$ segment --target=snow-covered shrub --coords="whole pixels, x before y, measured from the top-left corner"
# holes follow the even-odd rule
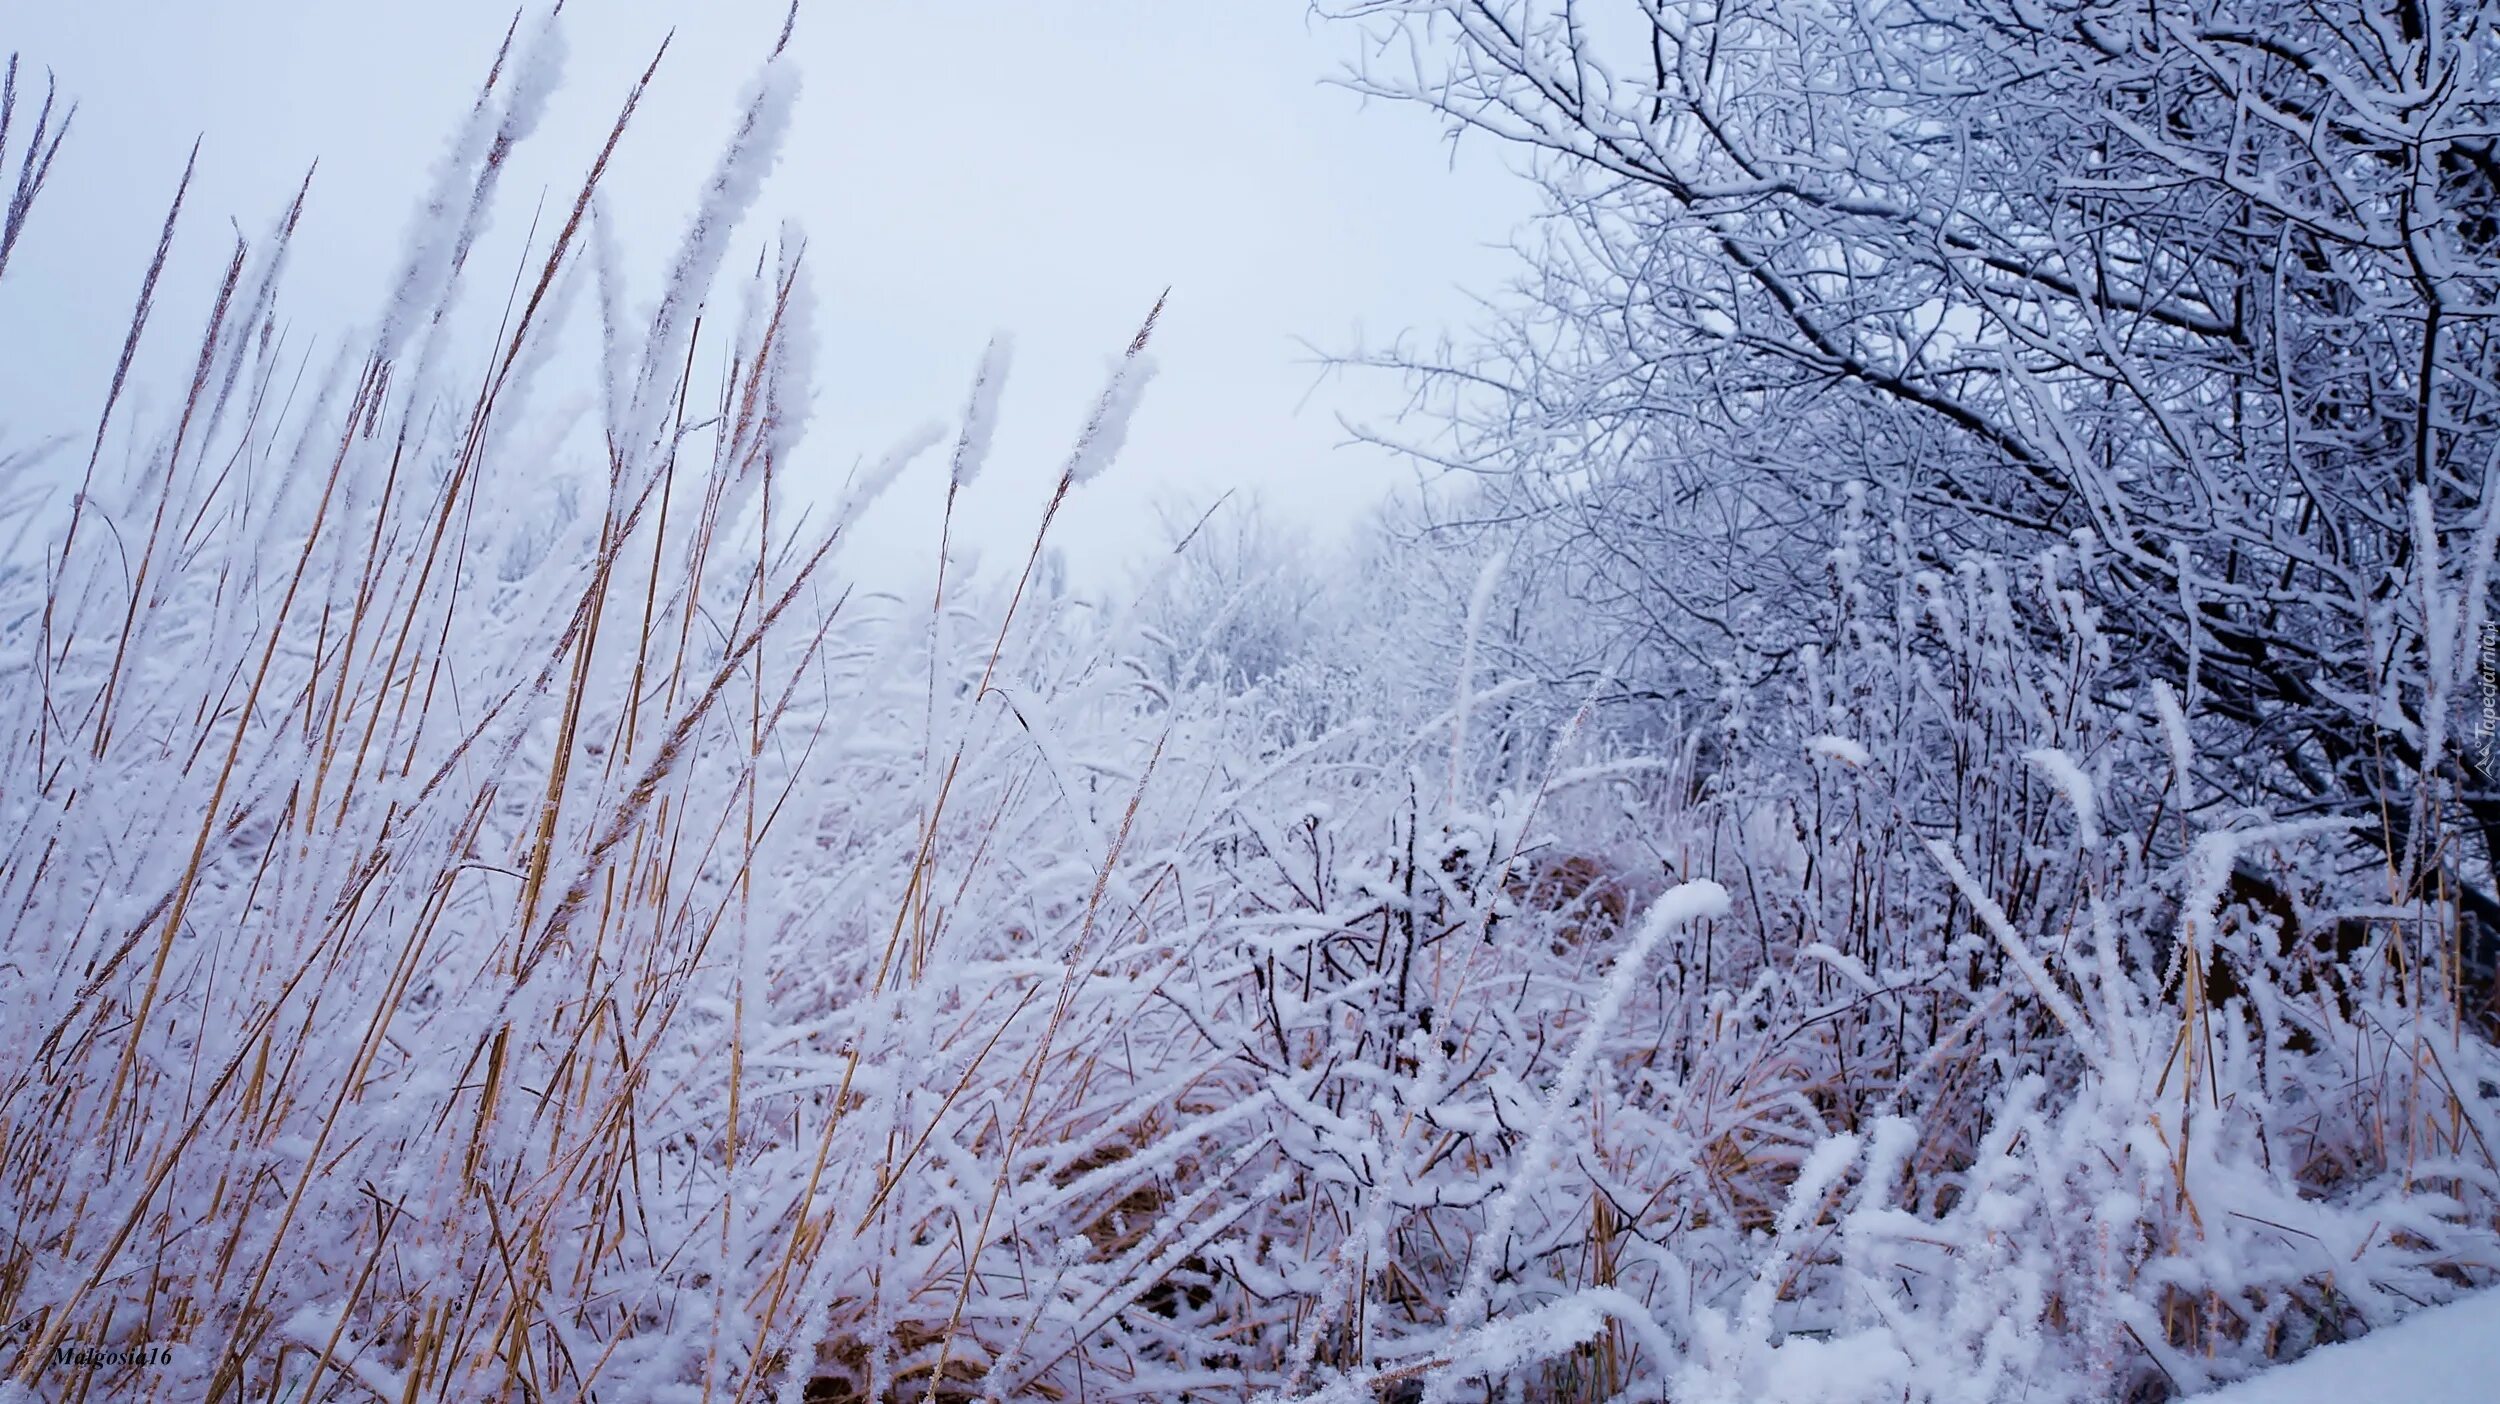
[[[1601,773],[1636,798],[1629,821],[1530,788],[1474,799],[1448,777],[1483,773],[1430,743],[1349,765],[1300,823],[1263,829],[1249,815],[1230,850],[1282,882],[1251,917],[1252,1058],[1285,1119],[1275,1134],[1299,1188],[1273,1210],[1319,1250],[1222,1244],[1208,1257],[1257,1299],[1304,1301],[1278,1397],[1491,1391],[1531,1398],[2090,1399],[2202,1388],[2489,1279],[2500,1254],[2500,1176],[2491,1159],[2500,1058],[2462,1023],[2451,908],[2394,904],[2342,826],[2249,813],[2192,791],[2197,720],[2169,694],[2113,695],[2092,609],[2060,554],[1933,573],[1853,495],[1822,614],[1827,634],[1787,693],[1751,698],[1703,799],[1675,768],[1569,763],[1547,748],[1543,790]],[[1607,841],[1655,856],[1650,891],[1705,873],[1724,888],[1723,915],[1589,938],[1580,911],[1529,881],[1541,853]],[[1450,712],[1419,735],[1463,738]]]
[[[1781,1047],[1803,1157],[1773,1157],[1781,1216],[1748,1259],[1749,1286],[1696,1312],[1673,1373],[1675,1398],[2100,1398],[2150,1388],[2193,1390],[2491,1278],[2500,1242],[2500,1180],[2492,1156],[2500,1059],[2468,1027],[2453,908],[2395,902],[2346,825],[2276,820],[2194,792],[2195,721],[2168,690],[2114,696],[2094,610],[2065,554],[1930,573],[1899,524],[1873,544],[1854,493],[1834,553],[1829,635],[1780,706],[1762,706],[1730,776],[1711,864],[1735,894],[1739,929],[1714,978]],[[1764,834],[1759,815],[1777,800],[1796,827]]]

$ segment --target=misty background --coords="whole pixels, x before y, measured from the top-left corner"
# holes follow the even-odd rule
[[[1016,340],[994,474],[963,506],[957,534],[986,553],[1018,550],[1113,356],[1167,284],[1172,296],[1156,335],[1160,370],[1133,426],[1122,472],[1078,494],[1053,532],[1076,584],[1100,588],[1164,539],[1160,519],[1241,488],[1290,527],[1329,542],[1413,470],[1388,451],[1352,443],[1340,420],[1379,423],[1404,403],[1396,377],[1328,371],[1320,355],[1457,334],[1513,266],[1505,244],[1534,201],[1489,142],[1448,143],[1431,116],[1332,86],[1360,41],[1288,4],[873,2],[804,7],[791,43],[804,80],[791,135],[729,262],[746,267],[787,218],[804,230],[819,300],[820,388],[791,482],[828,491],[919,423],[956,414],[983,343],[1002,329]],[[0,2],[0,45],[20,51],[32,99],[48,67],[79,108],[57,178],[15,256],[28,275],[0,285],[0,328],[43,327],[44,335],[0,337],[0,420],[21,442],[52,432],[89,435],[138,284],[194,135],[200,155],[133,396],[177,394],[189,351],[171,329],[196,325],[228,250],[230,218],[255,240],[318,161],[288,277],[289,334],[316,355],[378,312],[416,203],[513,15],[499,0],[394,7],[283,0]],[[778,0],[574,0],[566,72],[540,138],[522,147],[475,265],[499,288],[518,264],[533,208],[556,220],[632,80],[667,38],[660,70],[605,182],[631,272],[629,303],[644,298],[786,9]],[[928,557],[942,478],[925,463],[888,493],[844,560],[870,582]]]

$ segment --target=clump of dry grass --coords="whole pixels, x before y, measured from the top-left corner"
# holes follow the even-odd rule
[[[871,660],[844,649],[851,607],[821,579],[845,522],[793,537],[781,482],[806,387],[791,367],[804,295],[798,245],[751,287],[708,431],[686,428],[703,338],[690,317],[775,115],[777,47],[662,299],[630,385],[611,380],[602,472],[510,460],[510,434],[585,268],[596,191],[652,71],[630,93],[476,379],[454,380],[445,314],[506,153],[530,123],[548,38],[514,30],[476,104],[454,184],[413,238],[409,272],[375,349],[288,401],[291,370],[274,356],[275,280],[302,196],[266,245],[235,249],[170,430],[106,421],[41,572],[10,576],[8,774],[0,853],[11,967],[0,1299],[15,1387],[80,1393],[121,1384],[54,1378],[55,1347],[169,1341],[175,1363],[144,1382],[162,1397],[445,1397],[674,1388],[747,1395],[805,1297],[809,1246],[845,1217],[817,1201],[856,1092],[800,1086],[788,1053],[825,1037],[785,1016],[838,1011],[806,946],[855,933],[810,928],[821,879],[778,893],[805,817],[833,847],[873,846],[916,787],[886,771],[885,813],[807,812],[844,782],[809,774],[809,755],[840,746],[844,708],[889,705]],[[893,911],[929,924],[928,885],[951,857],[940,789]],[[48,104],[37,119],[5,233],[13,243],[61,141]],[[976,1070],[998,984],[945,1011]],[[178,194],[128,336],[135,349],[182,209]],[[685,1356],[689,1293],[713,1315],[700,1360]],[[880,1167],[887,1192],[913,1169],[904,1138]],[[138,449],[117,476],[104,440],[118,430]],[[910,984],[880,976],[858,994],[893,999]],[[1044,1041],[1028,1082],[1061,1063]]]

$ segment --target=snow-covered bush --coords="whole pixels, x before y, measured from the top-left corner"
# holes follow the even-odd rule
[[[1751,698],[1703,798],[1677,767],[1546,753],[1538,786],[1476,799],[1448,777],[1479,772],[1460,755],[1390,753],[1332,783],[1329,810],[1239,840],[1293,895],[1256,915],[1254,1058],[1288,1121],[1278,1133],[1327,1252],[1228,1264],[1256,1296],[1311,1299],[1282,1394],[1519,1389],[1527,1398],[2087,1399],[2202,1388],[2489,1279],[2500,1252],[2499,1058],[2464,1024],[2451,909],[2394,902],[2345,825],[2280,821],[2188,792],[2198,721],[2160,688],[2122,708],[2098,700],[2109,655],[2070,558],[1969,562],[1949,576],[1927,571],[1899,523],[1871,523],[1864,493],[1840,503],[1817,646],[1787,692]],[[1564,842],[1657,864],[1624,880],[1690,920],[1609,930],[1519,879]],[[1624,791],[1629,819],[1556,802],[1584,784]],[[1672,883],[1706,874],[1725,896],[1694,908]],[[1447,712],[1421,733],[1463,747],[1467,730]]]

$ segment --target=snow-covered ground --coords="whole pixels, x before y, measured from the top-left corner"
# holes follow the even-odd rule
[[[2357,1404],[2381,1400],[2404,1404],[2486,1404],[2500,1397],[2500,1290],[2492,1290],[2428,1311],[2354,1341],[2319,1349],[2291,1364],[2205,1396],[2211,1404]]]

